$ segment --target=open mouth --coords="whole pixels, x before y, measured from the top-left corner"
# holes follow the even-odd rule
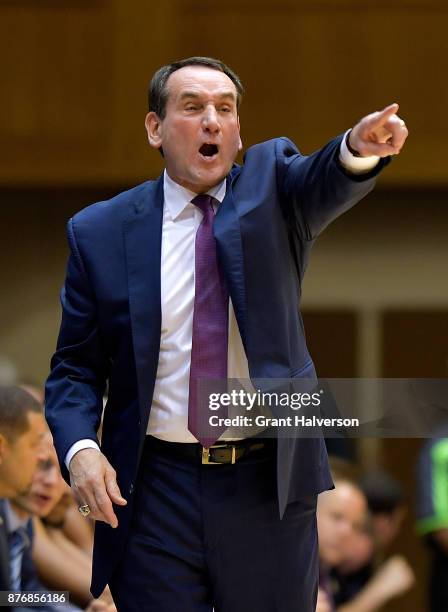
[[[50,496],[39,494],[35,494],[34,496],[35,502],[36,500],[39,505],[43,505],[46,504],[51,501],[52,498]]]
[[[208,158],[212,158],[218,154],[218,145],[214,144],[205,143],[200,147],[199,152],[203,157]]]

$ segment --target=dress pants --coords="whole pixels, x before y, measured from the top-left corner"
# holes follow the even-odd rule
[[[271,441],[270,449],[251,453],[234,464],[202,465],[199,460],[169,457],[156,453],[149,436],[145,443],[137,481],[130,532],[124,554],[109,584],[118,611],[177,612],[246,612],[315,612],[318,578],[318,549],[316,515],[316,496],[309,496],[288,505],[284,517],[280,521],[277,501],[275,441]]]

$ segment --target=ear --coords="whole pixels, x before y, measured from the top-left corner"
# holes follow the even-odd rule
[[[149,145],[157,150],[162,146],[161,127],[162,123],[158,116],[155,112],[151,111],[146,115],[145,122],[145,126],[147,133]]]
[[[241,151],[243,147],[241,136],[239,138],[239,142],[238,151]],[[240,124],[239,115],[237,119],[238,125],[238,131],[240,134]]]

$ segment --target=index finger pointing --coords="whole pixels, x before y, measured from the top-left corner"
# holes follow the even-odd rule
[[[375,128],[384,125],[384,123],[398,111],[399,107],[398,103],[393,103],[377,113],[372,120],[370,127]]]

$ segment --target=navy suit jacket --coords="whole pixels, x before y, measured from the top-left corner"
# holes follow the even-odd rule
[[[115,507],[120,525],[115,531],[103,522],[96,524],[92,592],[96,596],[100,594],[119,560],[127,537],[135,481],[149,416],[158,363],[161,326],[160,275],[163,202],[163,176],[155,181],[148,181],[107,201],[91,205],[74,216],[67,225],[70,253],[65,284],[61,294],[63,313],[59,338],[46,387],[46,412],[65,479],[68,475],[63,460],[70,446],[80,438],[96,439],[102,411],[102,396],[107,380],[109,385],[102,434],[102,450],[116,471],[121,492],[128,500],[127,507]],[[219,256],[228,285],[252,378],[315,377],[314,365],[307,349],[299,307],[302,281],[313,241],[331,221],[352,206],[374,187],[374,177],[388,161],[381,161],[373,172],[363,176],[349,175],[338,161],[341,136],[310,156],[302,156],[290,139],[278,138],[253,146],[245,153],[243,166],[234,165],[227,178],[226,195],[215,217],[214,230]],[[324,441],[317,439],[281,439],[278,444],[278,494],[280,516],[291,501],[332,487]]]

